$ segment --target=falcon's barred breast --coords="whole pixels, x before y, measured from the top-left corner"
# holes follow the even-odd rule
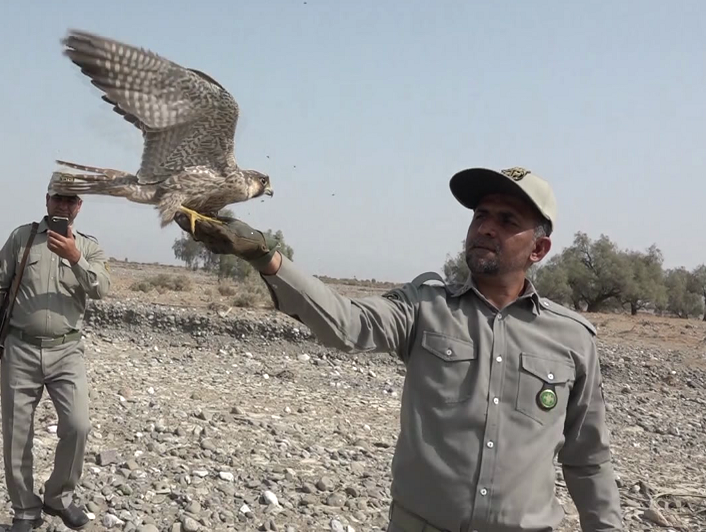
[[[234,156],[234,136],[240,109],[232,95],[219,83],[201,71],[183,67],[148,50],[82,31],[72,30],[62,42],[65,53],[103,94],[101,99],[113,106],[114,111],[143,132],[143,150],[139,172],[133,173],[60,161],[56,162],[92,174],[57,172],[59,179],[55,187],[59,194],[97,194],[123,197],[134,202],[155,205],[159,210],[163,227],[170,223],[178,211],[188,213],[193,222],[201,216],[215,218],[218,211],[227,205],[245,201],[264,194],[273,195],[269,176],[258,171],[239,169]]]

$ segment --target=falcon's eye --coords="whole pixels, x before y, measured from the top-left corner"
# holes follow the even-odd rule
[[[261,177],[261,179],[260,179],[262,184],[265,185],[267,181],[266,177]]]

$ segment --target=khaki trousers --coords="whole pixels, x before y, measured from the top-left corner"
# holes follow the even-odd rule
[[[88,390],[84,359],[83,339],[76,340],[54,347],[38,347],[21,340],[11,332],[5,340],[5,350],[0,367],[1,374],[0,383],[4,462],[7,487],[16,518],[35,519],[41,516],[42,500],[34,493],[33,462],[34,413],[46,386],[58,416],[57,436],[58,440],[52,474],[45,484],[44,504],[56,509],[63,509],[71,503],[72,494],[82,474],[84,457],[90,426],[88,406]]]

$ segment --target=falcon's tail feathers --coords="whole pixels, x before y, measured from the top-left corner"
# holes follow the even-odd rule
[[[52,185],[57,193],[64,195],[104,195],[125,198],[135,203],[154,204],[157,190],[153,185],[140,185],[136,176],[130,175],[119,177],[112,177],[108,175],[77,174],[62,172],[54,172],[61,179]]]
[[[118,177],[127,177],[131,175],[129,172],[122,171],[108,168],[104,168],[88,166],[61,160],[56,160],[56,163],[67,167],[84,171],[89,172],[93,172],[98,174],[102,174],[106,178],[110,179]]]

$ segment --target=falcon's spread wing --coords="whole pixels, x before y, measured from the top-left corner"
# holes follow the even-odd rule
[[[62,42],[66,48],[64,52],[91,80],[92,84],[104,92],[103,100],[112,105],[115,111],[143,132],[144,146],[141,165],[138,175],[141,183],[157,183],[186,167],[199,165],[213,168],[218,173],[235,166],[234,154],[234,135],[239,113],[238,105],[230,93],[214,80],[200,71],[183,67],[150,51],[86,32],[72,30]]]

